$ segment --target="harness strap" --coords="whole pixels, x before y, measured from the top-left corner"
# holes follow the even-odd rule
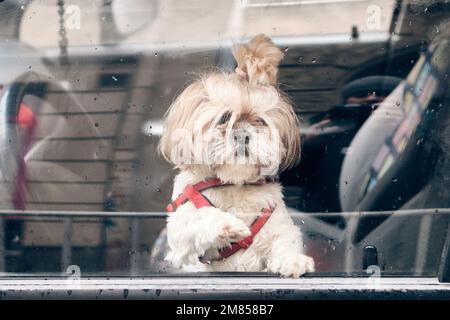
[[[188,185],[184,188],[182,193],[170,204],[166,208],[168,212],[173,212],[180,206],[190,200],[196,208],[200,208],[210,206],[215,207],[201,192],[207,189],[215,187],[228,186],[233,184],[223,182],[219,179],[215,178],[211,178],[192,185]],[[230,246],[219,251],[219,258],[212,259],[216,261],[224,260],[238,251],[250,247],[256,234],[260,231],[270,217],[273,211],[273,208],[265,208],[253,223],[250,228],[251,234],[243,239],[234,243],[230,244]],[[262,185],[266,183],[266,180],[260,180],[253,183],[249,183],[245,185]],[[200,261],[204,263],[210,262],[200,257]]]
[[[201,208],[207,206],[212,206],[211,202],[197,190],[194,186],[190,185],[188,185],[184,190],[184,192],[183,192],[188,199],[194,204],[196,208]]]
[[[184,189],[182,193],[171,203],[165,208],[169,212],[173,212],[180,206],[189,200],[191,200],[196,207],[199,208],[206,206],[213,206],[209,200],[199,192],[216,186],[227,185],[218,179],[214,178],[215,179],[209,179],[199,182],[194,185],[187,185]],[[197,205],[197,200],[200,201]]]
[[[189,200],[192,201],[196,208],[200,208],[206,206],[214,206],[205,196],[200,193],[203,191],[214,187],[229,186],[233,184],[223,182],[217,178],[211,178],[199,182],[193,185],[188,185],[184,188],[182,193],[178,195],[178,197],[168,205],[166,207],[167,212],[174,212],[180,206]],[[246,184],[244,185],[262,185],[266,183],[266,180],[260,180],[255,182]],[[198,206],[196,201],[201,198],[205,198],[199,201]],[[195,200],[193,201],[189,196],[190,196]]]
[[[217,261],[224,260],[238,251],[242,249],[246,249],[252,245],[253,240],[256,235],[262,228],[271,216],[272,212],[272,208],[265,208],[259,216],[252,225],[250,229],[251,230],[251,234],[245,238],[244,238],[237,242],[230,244],[232,245],[219,251],[220,256],[213,260]]]

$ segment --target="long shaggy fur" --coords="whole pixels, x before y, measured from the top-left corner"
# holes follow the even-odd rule
[[[168,217],[167,232],[170,251],[166,258],[177,268],[193,271],[207,270],[224,271],[269,271],[295,277],[314,270],[314,261],[302,253],[303,248],[300,230],[293,223],[284,204],[281,184],[272,183],[261,186],[244,185],[276,174],[298,161],[300,145],[298,120],[289,100],[275,87],[279,64],[284,55],[265,35],[258,35],[247,44],[235,47],[234,52],[238,65],[236,72],[211,72],[200,77],[180,94],[169,109],[165,117],[165,130],[159,146],[161,154],[180,170],[174,181],[173,200],[179,195],[187,184],[193,184],[209,177],[215,177],[235,185],[204,191],[205,196],[216,206],[198,209],[188,201]],[[217,257],[220,249],[250,234],[249,228],[261,211],[269,206],[275,208],[273,214],[255,238],[253,244],[246,250],[242,250],[223,261],[215,261],[210,264],[199,263],[200,256],[210,259]]]
[[[246,45],[239,45],[234,47],[233,53],[238,65],[238,69],[241,70],[248,75],[248,80],[251,85],[255,85],[259,84],[266,85],[275,85],[277,81],[278,66],[284,55],[280,49],[276,47],[273,43],[267,36],[261,34],[256,36]]]

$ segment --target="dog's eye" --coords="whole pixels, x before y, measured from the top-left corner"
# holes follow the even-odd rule
[[[256,120],[256,124],[262,126],[267,126],[267,124],[265,120],[261,118],[259,118]]]
[[[231,112],[225,112],[221,117],[217,124],[220,125],[227,123],[231,118]]]

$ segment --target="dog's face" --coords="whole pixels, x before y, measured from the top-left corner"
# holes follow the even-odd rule
[[[289,167],[298,159],[300,138],[297,118],[288,100],[273,86],[267,83],[260,84],[251,83],[247,77],[234,73],[217,72],[205,75],[185,89],[172,105],[168,112],[165,122],[165,131],[160,143],[160,149],[164,157],[183,170],[191,170],[202,176],[216,176],[223,181],[237,184],[260,179],[261,177],[275,175],[281,169]]]

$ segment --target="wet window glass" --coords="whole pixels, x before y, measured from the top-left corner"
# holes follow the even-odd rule
[[[226,272],[292,277],[333,275],[342,276],[369,275],[376,271],[382,275],[437,276],[450,218],[450,119],[449,98],[450,16],[439,1],[350,0],[318,1],[248,0],[224,1],[196,0],[24,1],[5,0],[0,3],[0,276],[61,274],[141,276]]]

